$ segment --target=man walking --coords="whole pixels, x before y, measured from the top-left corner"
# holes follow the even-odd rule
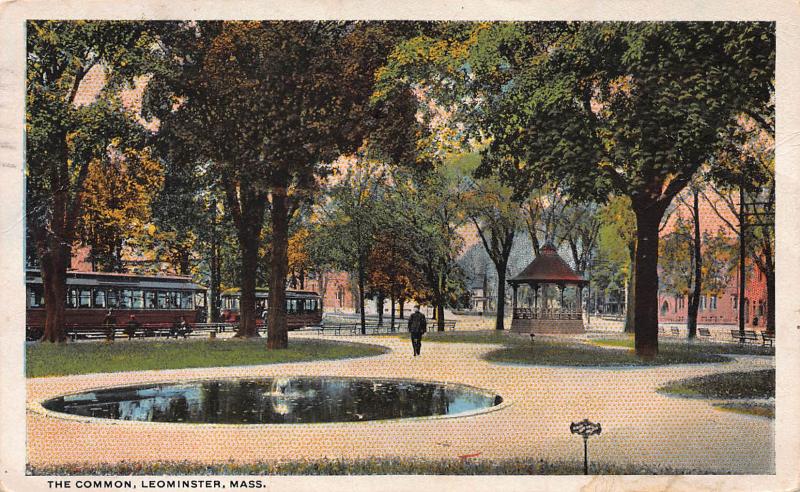
[[[414,356],[420,355],[422,335],[426,332],[426,318],[420,311],[420,307],[417,305],[409,318],[408,324],[408,328],[411,338]]]

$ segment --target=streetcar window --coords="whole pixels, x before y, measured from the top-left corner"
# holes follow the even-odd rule
[[[195,305],[198,307],[205,307],[205,297],[204,293],[200,292],[196,292],[194,298],[195,296]]]
[[[67,299],[67,307],[72,308],[73,308],[77,307],[77,290],[75,289],[70,289],[68,290]]]
[[[94,289],[94,308],[106,308],[106,294],[104,290],[100,289]]]
[[[317,309],[317,303],[316,299],[310,299],[306,301],[306,303],[307,311],[311,312],[315,312]]]
[[[188,292],[184,292],[183,294],[182,292],[181,303],[181,308],[184,309],[192,309],[194,308],[193,301],[193,296]]]
[[[91,290],[87,289],[81,289],[79,292],[79,302],[78,306],[82,308],[91,308]]]
[[[116,290],[110,289],[109,288],[107,295],[107,307],[112,308],[113,308],[117,307],[118,303],[118,294]]]
[[[160,309],[167,309],[168,307],[167,293],[162,291],[158,291],[160,292],[157,292],[157,308]]]
[[[293,314],[297,313],[298,309],[297,308],[297,300],[295,299],[291,299],[287,301],[287,313]]]
[[[144,306],[144,299],[142,290],[132,290],[132,309],[142,309]]]
[[[129,309],[131,306],[131,290],[127,289],[121,290],[120,309]]]
[[[156,301],[156,293],[153,291],[146,291],[144,292],[145,298],[145,305],[147,309],[155,309],[157,308]]]
[[[168,307],[172,309],[179,308],[180,304],[180,293],[174,292],[169,292],[168,295]]]

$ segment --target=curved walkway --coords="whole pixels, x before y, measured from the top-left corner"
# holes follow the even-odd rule
[[[378,357],[242,367],[149,371],[28,379],[28,458],[31,465],[133,461],[185,461],[213,463],[326,458],[413,457],[440,459],[471,455],[487,459],[520,457],[550,460],[582,460],[582,439],[569,433],[569,423],[586,418],[602,424],[603,435],[592,437],[589,444],[590,459],[623,464],[639,463],[724,473],[755,474],[774,473],[774,424],[772,420],[716,410],[709,402],[658,395],[654,390],[667,381],[712,373],[775,367],[773,357],[739,356],[731,363],[620,369],[595,369],[558,367],[501,365],[485,362],[479,356],[497,346],[423,342],[422,356],[413,358],[409,341],[387,337],[321,337],[385,345],[393,350]],[[379,422],[234,426],[229,425],[148,423],[59,417],[45,411],[38,402],[61,394],[108,386],[215,377],[264,377],[279,375],[319,375],[410,378],[463,383],[496,391],[508,404],[501,409],[478,415],[441,419],[422,418]]]

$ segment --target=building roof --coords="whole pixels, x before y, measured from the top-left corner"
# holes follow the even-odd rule
[[[575,272],[557,253],[555,248],[551,243],[547,243],[542,248],[539,255],[524,269],[520,273],[509,280],[511,284],[528,283],[536,284],[543,283],[585,284],[589,282],[581,275]]]

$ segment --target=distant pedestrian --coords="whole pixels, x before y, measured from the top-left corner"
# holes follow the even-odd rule
[[[106,332],[106,337],[108,341],[113,341],[115,337],[116,320],[112,313],[112,309],[109,309],[105,317],[103,322],[103,326]]]
[[[125,329],[125,332],[129,339],[129,340],[135,338],[136,332],[140,330],[141,326],[137,319],[136,319],[135,315],[130,315],[130,318]]]
[[[409,318],[408,325],[408,329],[411,337],[413,352],[414,356],[420,355],[422,335],[426,332],[426,318],[420,311],[420,307],[417,305]]]

